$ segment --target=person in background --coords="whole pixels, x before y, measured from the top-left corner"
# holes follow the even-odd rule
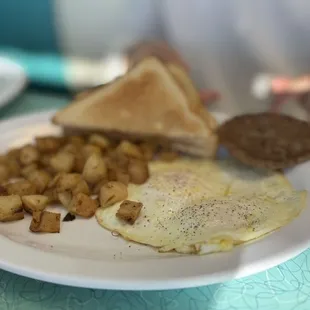
[[[271,106],[270,111],[275,113],[279,113],[286,102],[292,98],[303,107],[306,112],[308,121],[310,121],[310,103],[309,99],[310,87],[310,75],[304,75],[294,78],[279,76],[271,77],[273,76],[260,76],[256,81],[256,87],[258,87],[257,96],[265,97],[269,95],[268,94],[274,98],[273,102]],[[261,88],[259,84],[264,84]]]
[[[233,115],[242,113],[263,111],[270,109],[270,101],[257,99],[251,92],[251,84],[257,74],[264,72],[291,77],[307,74],[310,61],[310,42],[308,38],[309,31],[310,3],[306,0],[265,0],[257,1],[235,0],[222,1],[204,0],[185,1],[181,0],[78,0],[61,0],[49,1],[33,0],[17,4],[9,0],[3,0],[0,5],[0,46],[9,46],[38,53],[58,53],[71,60],[71,67],[65,79],[76,82],[83,77],[89,79],[99,76],[94,69],[90,70],[90,63],[106,58],[112,54],[129,55],[129,65],[148,54],[155,54],[159,57],[171,59],[180,63],[187,68],[197,87],[201,90],[203,99],[206,89],[217,90],[221,95],[219,100],[211,108]],[[304,111],[297,104],[285,104],[285,112],[300,117],[305,117]],[[95,69],[104,71],[104,67],[95,65]],[[210,94],[207,90],[206,100]]]

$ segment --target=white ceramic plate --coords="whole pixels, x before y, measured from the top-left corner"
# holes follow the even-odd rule
[[[309,203],[301,216],[285,227],[266,238],[246,246],[241,246],[230,252],[201,256],[183,256],[176,254],[160,254],[147,247],[126,242],[100,227],[94,218],[87,220],[77,220],[61,224],[61,234],[34,234],[29,232],[30,217],[14,223],[0,223],[0,268],[25,276],[55,283],[92,288],[137,290],[182,288],[209,284],[245,276],[262,271],[281,263],[295,256],[307,248],[310,244],[309,224],[310,210]],[[41,113],[9,120],[0,124],[0,151],[4,151],[9,147],[17,146],[32,140],[33,136],[58,133],[59,129],[49,124],[51,113]],[[292,170],[287,175],[297,189],[310,189],[310,164],[306,163]]]
[[[27,80],[26,75],[22,67],[16,63],[4,57],[0,57],[0,108],[10,103],[12,99],[13,99],[24,89]]]

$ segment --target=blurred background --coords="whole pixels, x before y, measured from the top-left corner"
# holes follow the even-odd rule
[[[13,0],[0,0],[0,108],[10,103],[0,115],[10,115],[7,111],[13,109],[16,113],[23,112],[22,104],[31,110],[30,106],[34,100],[34,108],[44,109],[44,105],[60,106],[71,99],[72,95],[82,89],[104,83],[127,71],[127,64],[124,60],[123,51],[143,38],[161,38],[159,27],[156,20],[156,2],[151,0],[138,0],[134,1],[120,0],[107,0],[103,1],[91,0],[29,0],[25,1]],[[26,88],[26,94],[23,99],[14,102],[15,107],[11,107],[12,99]],[[40,100],[44,101],[38,106]]]
[[[158,38],[154,17],[155,11],[153,7],[155,2],[151,0],[138,0],[134,1],[112,0],[103,1],[89,0],[64,0],[30,0],[26,1],[10,0],[3,0],[0,4],[0,54],[22,65],[25,70],[32,86],[66,89],[87,87],[104,82],[106,78],[102,73],[101,67],[111,61],[115,53],[121,52],[132,44],[144,37]],[[132,14],[136,11],[142,14]]]
[[[304,0],[290,1],[263,0],[258,2],[238,0],[223,1],[201,0],[190,1],[168,0],[33,0],[22,1],[13,0],[0,0],[0,7],[0,74],[0,92],[6,84],[15,85],[10,94],[14,94],[24,87],[26,78],[27,90],[43,91],[47,93],[71,95],[79,90],[106,82],[127,71],[127,64],[123,52],[135,44],[144,40],[164,40],[179,51],[191,68],[191,75],[198,87],[219,90],[222,100],[212,108],[231,114],[262,111],[270,107],[270,100],[257,100],[251,93],[251,83],[256,74],[263,72],[296,76],[309,72],[310,54],[310,42],[308,38],[308,22],[310,15],[310,5]],[[285,105],[284,112],[303,118],[305,114],[304,109],[292,102]],[[17,66],[13,66],[3,59],[13,61]]]

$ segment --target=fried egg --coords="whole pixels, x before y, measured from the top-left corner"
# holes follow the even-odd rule
[[[299,215],[305,205],[306,197],[306,191],[294,191],[282,173],[274,173],[259,171],[254,171],[247,167],[238,165],[231,161],[213,161],[201,160],[197,161],[179,160],[173,163],[163,163],[155,162],[150,164],[150,178],[144,185],[136,185],[130,184],[128,188],[128,200],[142,202],[143,206],[138,218],[132,226],[115,217],[121,203],[117,203],[110,207],[97,209],[96,217],[99,224],[108,230],[119,233],[125,239],[151,246],[162,252],[166,252],[174,250],[180,253],[192,253],[203,254],[213,252],[229,250],[236,245],[251,241],[261,237],[283,226]]]
[[[247,194],[248,195],[256,193],[263,193],[269,196],[277,196],[281,192],[285,191],[289,191],[293,189],[291,185],[284,175],[279,172],[275,172],[267,170],[255,168],[244,165],[236,160],[231,159],[229,160],[223,160],[217,162],[224,176],[222,177],[226,178],[229,185],[227,189],[227,194],[230,195],[240,194],[243,195]]]

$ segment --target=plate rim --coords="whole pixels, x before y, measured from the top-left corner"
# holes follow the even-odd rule
[[[48,282],[79,287],[98,289],[131,290],[153,290],[176,289],[194,287],[218,283],[243,277],[255,274],[280,264],[296,256],[305,250],[310,246],[310,236],[300,243],[285,249],[281,253],[279,252],[270,257],[262,257],[260,261],[249,262],[246,267],[242,266],[242,258],[246,260],[248,254],[253,246],[264,243],[272,238],[277,240],[278,233],[274,233],[269,237],[248,245],[235,248],[232,252],[236,253],[240,252],[241,261],[241,265],[231,272],[221,270],[217,271],[213,274],[202,274],[188,276],[174,277],[162,275],[162,278],[136,278],[132,275],[128,274],[124,275],[121,272],[131,268],[132,262],[122,262],[122,266],[118,265],[120,268],[116,277],[98,277],[97,271],[88,268],[83,274],[74,272],[82,265],[86,266],[89,260],[81,258],[73,258],[50,252],[41,251],[25,245],[17,243],[12,244],[9,239],[0,234],[0,245],[10,248],[13,251],[0,251],[5,253],[0,253],[0,268],[16,274]],[[25,124],[37,122],[47,122],[57,110],[53,109],[48,111],[29,113],[28,114],[9,118],[0,122],[0,129],[7,126],[12,127],[16,121],[21,128]],[[194,257],[194,261],[204,261],[205,256],[210,265],[210,262],[225,261],[226,252],[204,256],[180,256],[173,259],[169,258],[165,259],[165,266],[172,268],[176,260],[181,261],[186,266],[190,266],[190,261]],[[147,268],[142,266],[141,270],[147,272],[151,267],[155,268],[158,259],[151,259],[147,262],[151,264]],[[300,216],[291,223],[281,229],[289,233],[292,225],[298,227],[298,220]],[[46,262],[52,259],[56,263],[57,267],[51,266]],[[309,199],[304,211],[310,213]],[[31,258],[34,254],[38,263],[34,264]],[[100,262],[95,262],[93,266],[100,269]],[[115,267],[115,262],[111,262],[106,268]],[[19,258],[26,256],[25,262]],[[298,241],[299,234],[293,237]],[[225,114],[219,114],[225,118]],[[308,164],[310,172],[310,163]]]

